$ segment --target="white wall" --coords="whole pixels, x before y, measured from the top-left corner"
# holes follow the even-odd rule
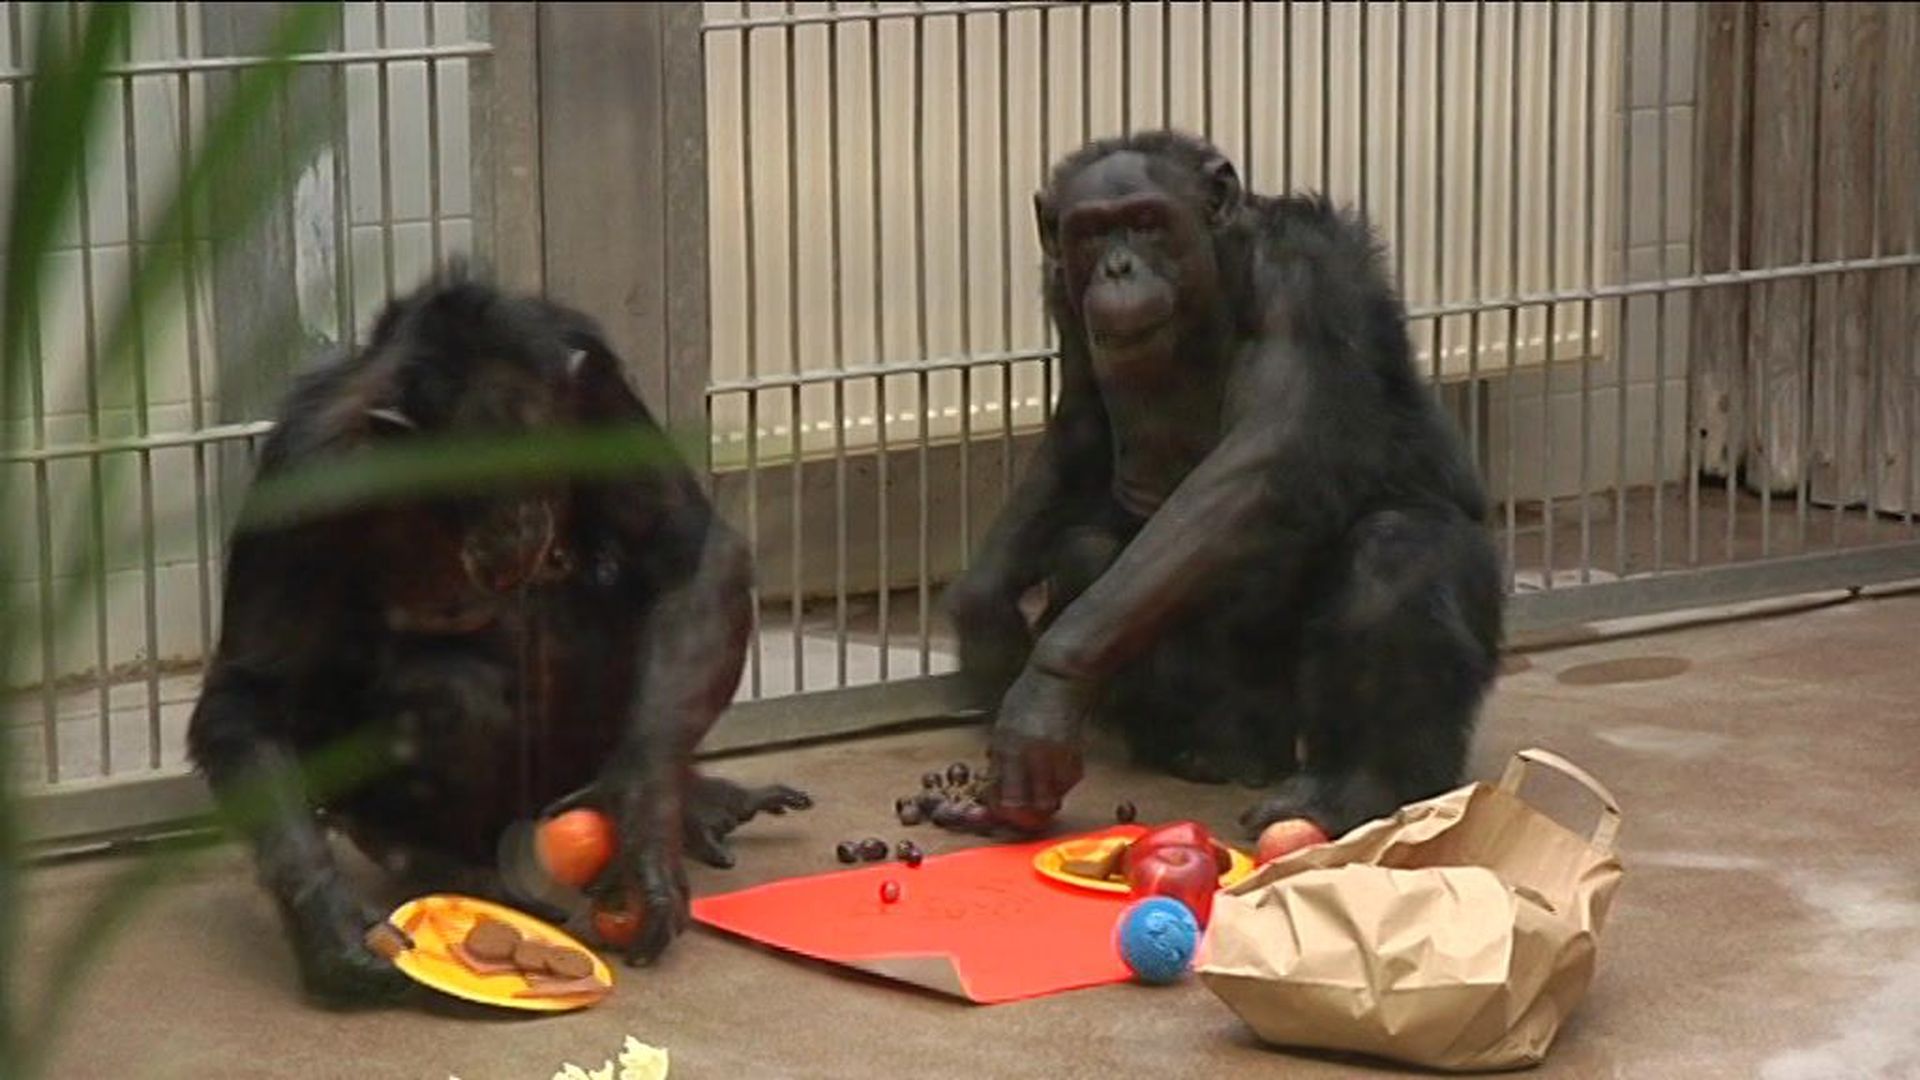
[[[162,72],[132,78],[131,125],[116,86],[105,130],[88,161],[86,212],[62,224],[58,247],[49,260],[36,367],[45,385],[43,406],[24,401],[19,415],[5,418],[7,447],[74,447],[119,437],[195,432],[219,415],[220,391],[213,325],[212,275],[205,269],[145,311],[146,408],[129,387],[89,400],[89,374],[125,295],[135,236],[150,238],[179,178],[182,133],[180,74]],[[54,642],[52,669],[56,677],[200,655],[216,618],[207,603],[218,583],[217,468],[208,450],[204,484],[198,481],[192,448],[153,450],[146,498],[136,455],[109,456],[104,486],[96,490],[89,458],[77,457],[48,463],[43,490],[32,464],[7,464],[10,499],[0,510],[1,542],[19,545],[23,555],[0,597],[10,610],[37,619],[43,596],[69,594],[71,579],[41,580],[40,497],[51,514],[49,557],[62,561],[91,534],[91,508],[100,494],[107,542],[103,621],[90,595]],[[427,64],[395,62],[389,75],[388,150],[395,280],[402,289],[427,271],[432,253]],[[378,77],[372,64],[346,71],[355,322],[364,327],[386,294]],[[297,195],[286,207],[296,238],[302,324],[310,339],[338,340],[333,147],[301,178]],[[440,232],[443,252],[467,248],[471,238],[468,60],[439,62]],[[201,4],[155,3],[136,6],[131,61],[163,63],[203,55]],[[0,5],[0,54],[9,70],[20,70],[33,16],[67,17],[66,4],[9,4]],[[427,4],[386,3],[386,44],[399,49],[427,43]],[[375,4],[345,4],[344,48],[371,49],[379,45]],[[46,669],[37,633],[7,658],[6,684],[38,683]],[[207,100],[217,76],[198,73],[183,80],[191,140],[203,140]],[[0,86],[0,175],[13,175],[18,92]],[[451,45],[468,40],[466,4],[435,3],[433,41]],[[146,570],[148,500],[151,507],[152,570]],[[138,230],[129,221],[128,189],[137,195]],[[152,638],[147,624],[148,594],[152,593]],[[202,565],[203,544],[217,561]]]

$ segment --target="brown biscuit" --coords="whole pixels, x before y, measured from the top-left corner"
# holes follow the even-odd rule
[[[585,954],[569,948],[554,947],[549,950],[546,963],[546,971],[557,977],[570,980],[587,979],[596,974],[592,960]]]
[[[491,963],[504,963],[513,960],[516,948],[523,942],[520,933],[512,927],[496,920],[483,917],[474,926],[464,941],[465,949],[476,959]]]

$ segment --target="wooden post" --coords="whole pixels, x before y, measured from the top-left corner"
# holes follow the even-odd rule
[[[553,3],[538,5],[538,72],[543,273],[547,294],[592,314],[602,324],[648,406],[676,432],[697,434],[704,425],[704,393],[709,373],[707,313],[705,102],[698,5]]]
[[[1702,6],[1698,56],[1700,151],[1696,162],[1698,207],[1694,238],[1702,272],[1723,272],[1747,265],[1745,216],[1751,174],[1749,89],[1751,85],[1753,4],[1749,2],[1715,2]],[[1747,290],[1743,286],[1703,290],[1695,301],[1691,335],[1693,436],[1697,441],[1695,459],[1704,475],[1723,479],[1737,470],[1745,436],[1739,425],[1746,380]]]
[[[1877,405],[1874,456],[1869,462],[1876,508],[1887,513],[1913,513],[1920,494],[1920,464],[1915,458],[1920,428],[1916,428],[1916,376],[1920,374],[1920,273],[1909,269],[1875,274],[1872,293],[1871,398]],[[1882,110],[1877,182],[1879,247],[1883,253],[1913,252],[1920,241],[1920,11],[1911,3],[1886,4],[1882,85],[1876,95]]]
[[[1874,248],[1875,130],[1881,99],[1881,63],[1886,10],[1884,3],[1826,5],[1821,68],[1819,161],[1821,182],[1816,194],[1815,255],[1821,261],[1870,256]],[[1869,414],[1873,404],[1867,346],[1870,276],[1854,274],[1815,280],[1813,337],[1810,361],[1811,428],[1810,499],[1824,505],[1858,506],[1866,501]]]
[[[1777,268],[1802,262],[1810,250],[1812,178],[1822,12],[1819,3],[1762,3],[1756,21],[1753,93],[1753,176],[1750,220],[1754,265]],[[1756,286],[1749,322],[1750,375],[1746,473],[1748,485],[1784,496],[1797,490],[1802,478],[1807,396],[1807,357],[1811,288],[1807,279],[1785,279]]]

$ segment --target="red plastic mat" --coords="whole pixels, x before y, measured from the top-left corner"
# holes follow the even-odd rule
[[[1113,943],[1115,924],[1129,897],[1080,889],[1044,878],[1032,866],[1037,852],[1071,837],[1055,837],[1044,841],[987,847],[929,858],[917,869],[895,861],[777,882],[693,901],[692,912],[696,921],[776,948],[946,993],[980,1004],[1001,1003],[1130,979]],[[1133,824],[1080,834],[1084,837],[1143,834],[1143,827]],[[901,885],[901,899],[889,905],[881,899],[881,885],[890,879]]]

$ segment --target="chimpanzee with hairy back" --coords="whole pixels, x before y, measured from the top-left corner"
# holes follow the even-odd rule
[[[457,269],[386,309],[363,350],[307,374],[294,385],[260,459],[259,477],[427,435],[480,437],[621,426],[659,443],[659,461],[613,475],[492,485],[483,492],[391,499],[303,520],[249,527],[247,510],[228,550],[221,635],[188,734],[192,758],[225,806],[249,800],[243,821],[263,884],[278,903],[308,992],[329,1004],[390,1000],[407,983],[362,940],[378,918],[341,878],[324,839],[323,816],[370,856],[425,888],[457,888],[512,901],[493,864],[507,826],[565,805],[594,804],[614,817],[620,846],[593,890],[610,902],[642,909],[643,925],[628,960],[654,959],[688,918],[683,849],[715,865],[731,865],[726,835],[757,814],[806,807],[807,796],[783,785],[750,789],[694,771],[691,754],[737,690],[749,629],[749,555],[667,443],[592,321],[549,302],[500,294]],[[297,763],[357,733],[377,749],[368,774],[342,791],[307,792]]]
[[[1210,144],[1176,132],[1153,132],[1092,143],[1060,162],[1036,202],[1048,308],[1060,342],[1061,395],[1040,447],[967,572],[948,593],[965,677],[993,718],[991,808],[998,820],[1022,831],[1043,828],[1080,777],[1086,721],[1099,717],[1121,727],[1138,757],[1195,781],[1277,785],[1241,818],[1252,833],[1281,818],[1308,817],[1332,835],[1459,782],[1478,707],[1495,673],[1503,595],[1481,482],[1454,425],[1413,365],[1404,314],[1367,226],[1319,197],[1265,197],[1244,192],[1231,163]],[[1019,603],[1033,586],[1045,585],[1046,606],[1030,628]]]

